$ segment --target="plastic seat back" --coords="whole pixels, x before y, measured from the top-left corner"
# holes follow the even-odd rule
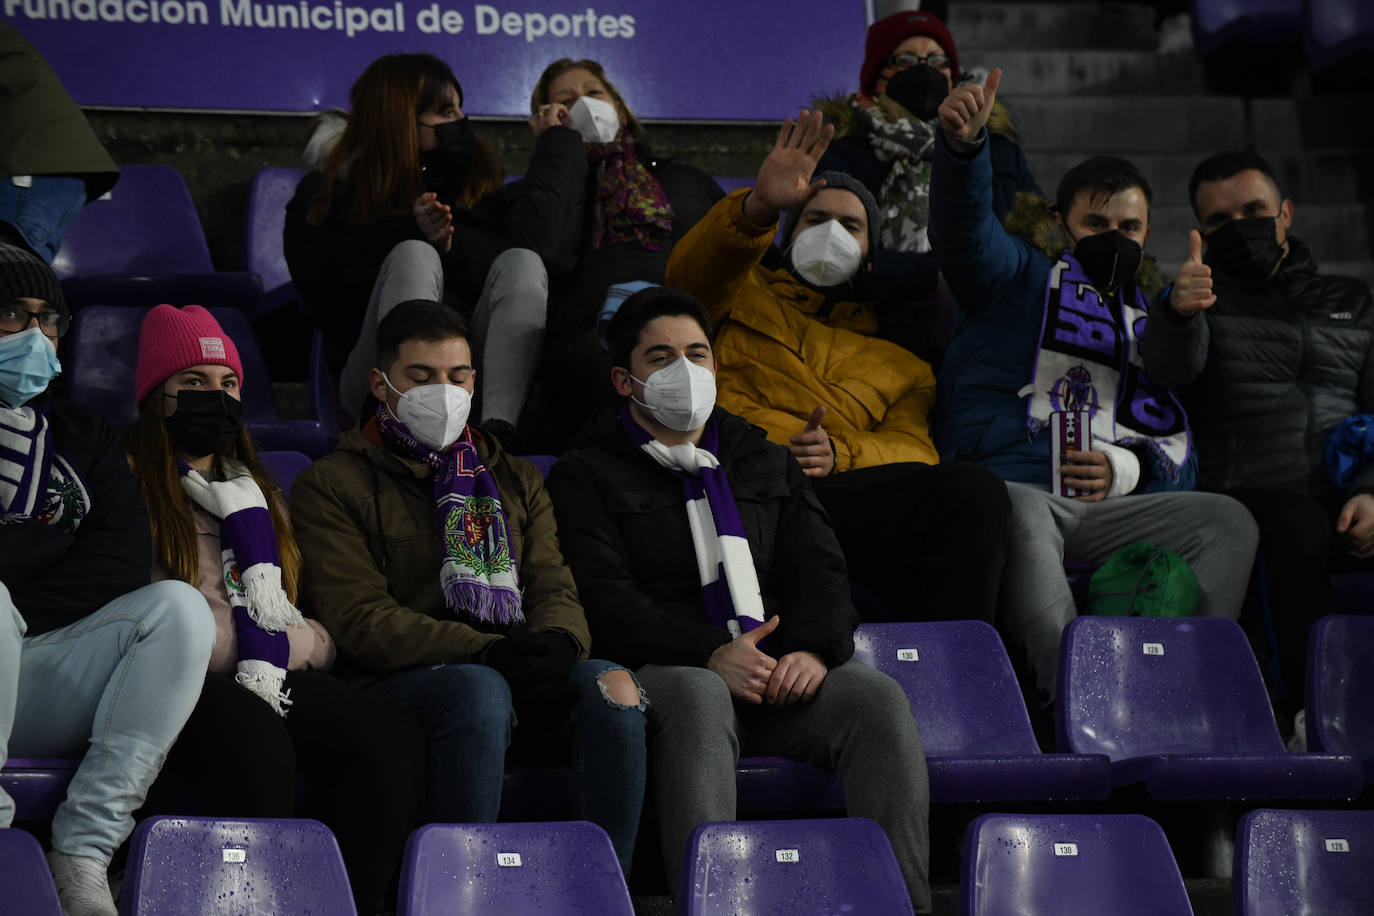
[[[599,826],[581,821],[539,823],[431,824],[413,831],[405,849],[397,916],[464,913],[537,913],[555,916],[582,914],[589,916],[633,916],[633,907],[610,839]]]
[[[284,255],[283,238],[286,206],[292,198],[305,171],[297,168],[270,167],[261,169],[254,178],[249,191],[243,243],[247,270],[257,273],[262,279],[265,309],[269,310],[297,297]]]
[[[864,817],[810,820],[709,822],[696,827],[687,844],[679,905],[680,913],[728,916],[743,913],[857,913],[908,914],[914,912],[892,849],[882,828]]]
[[[1366,916],[1374,911],[1374,824],[1374,811],[1314,811],[1262,809],[1248,812],[1238,825],[1232,884],[1235,913],[1245,916],[1319,916]]]
[[[350,885],[336,838],[321,822],[304,819],[231,819],[155,817],[140,823],[134,832],[121,897],[120,916],[216,916],[241,913],[304,914],[315,916],[357,916]]]
[[[119,182],[107,195],[86,205],[69,230],[52,266],[59,278],[86,276],[210,273],[214,271],[202,226],[185,181],[177,169],[167,165],[134,165],[121,167]]]
[[[260,451],[259,457],[272,478],[282,490],[284,498],[289,499],[291,488],[297,475],[311,465],[312,460],[308,455],[291,450]]]
[[[0,916],[62,916],[62,911],[53,880],[41,847],[35,838],[22,829],[0,829]]]
[[[1253,652],[1239,624],[1224,618],[1147,618],[1079,617],[1066,626],[1061,644],[1056,716],[1058,748],[1081,753],[1102,753],[1115,760],[1155,754],[1282,754],[1284,750]]]
[[[1326,615],[1314,625],[1309,636],[1306,701],[1307,736],[1309,750],[1353,755],[1362,761],[1366,782],[1374,778],[1374,615]]]
[[[1165,916],[1193,913],[1183,881],[1164,833],[1155,822],[1141,815],[1032,815],[988,814],[975,819],[966,832],[960,892],[960,913],[969,916],[1017,916],[1028,913],[1067,914],[1110,913],[1114,916]]]

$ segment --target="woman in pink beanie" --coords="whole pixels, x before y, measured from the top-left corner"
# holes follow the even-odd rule
[[[125,441],[149,511],[155,560],[152,579],[179,579],[200,588],[215,615],[218,635],[201,696],[148,797],[147,814],[175,803],[177,813],[188,813],[183,796],[192,787],[201,815],[246,817],[294,817],[297,768],[328,791],[323,820],[336,832],[360,913],[384,910],[407,837],[419,811],[425,743],[412,713],[387,699],[325,673],[334,661],[333,642],[321,623],[304,618],[295,606],[302,562],[279,491],[272,483],[243,424],[240,391],[244,378],[237,348],[209,312],[198,306],[159,305],[147,314],[141,330],[135,385],[140,412]]]

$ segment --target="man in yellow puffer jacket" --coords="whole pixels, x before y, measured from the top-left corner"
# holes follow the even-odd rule
[[[717,404],[763,428],[771,440],[790,447],[832,518],[853,578],[888,598],[887,608],[863,608],[865,619],[994,618],[1009,505],[1001,480],[969,464],[939,466],[927,419],[935,399],[931,366],[904,348],[878,337],[870,274],[879,215],[872,197],[859,181],[839,171],[811,176],[833,133],[818,114],[803,113],[796,123],[786,121],[753,186],[724,197],[674,248],[665,282],[692,293],[706,305],[716,326]],[[786,212],[786,249],[780,252],[771,245],[779,217]],[[919,591],[923,599],[914,610],[911,596]]]

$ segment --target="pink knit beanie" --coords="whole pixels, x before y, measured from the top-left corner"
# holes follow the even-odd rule
[[[135,383],[137,404],[141,405],[148,395],[172,376],[192,366],[209,364],[227,366],[237,374],[242,385],[243,371],[237,348],[212,315],[203,307],[191,305],[179,309],[171,305],[164,304],[154,307],[146,316],[141,327]]]

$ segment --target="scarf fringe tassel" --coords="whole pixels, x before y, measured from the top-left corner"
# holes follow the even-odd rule
[[[520,593],[511,589],[493,586],[489,588],[474,586],[470,583],[459,581],[442,583],[446,601],[449,606],[483,622],[502,625],[517,625],[526,623],[522,610]]]
[[[259,563],[241,572],[242,579],[248,604],[248,612],[254,623],[265,632],[272,633],[280,632],[290,625],[304,623],[302,615],[288,600],[281,586],[281,571],[278,566],[268,563]]]
[[[287,714],[287,709],[292,703],[289,697],[289,691],[283,691],[285,671],[269,663],[256,660],[240,660],[235,677],[236,682],[267,702],[278,715],[284,718]]]

